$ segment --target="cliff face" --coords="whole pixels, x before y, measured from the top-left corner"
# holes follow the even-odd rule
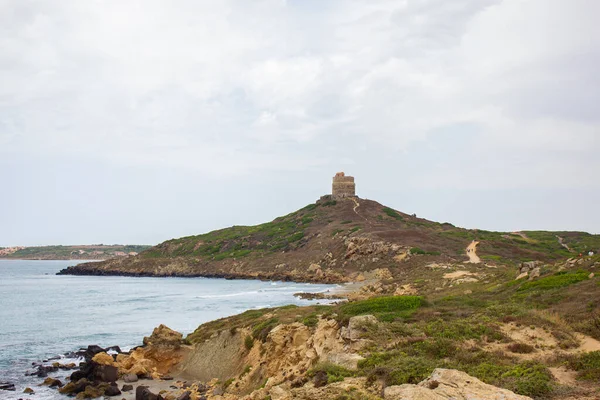
[[[600,249],[600,236],[577,232],[529,232],[507,233],[461,229],[447,223],[438,223],[399,212],[373,201],[354,197],[335,199],[325,196],[318,201],[290,214],[258,226],[236,226],[200,235],[168,240],[133,257],[81,264],[60,272],[64,274],[152,276],[193,276],[287,280],[307,282],[341,282],[359,280],[362,273],[388,267],[394,280],[405,271],[432,263],[449,263],[469,260],[466,248],[475,240],[480,241],[477,249],[485,263],[507,263],[534,260],[550,261],[568,257],[583,251]]]

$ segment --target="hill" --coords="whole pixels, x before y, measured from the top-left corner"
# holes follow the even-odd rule
[[[235,226],[199,235],[169,240],[148,249],[136,256],[95,263],[86,263],[64,269],[60,274],[91,275],[173,276],[192,276],[269,279],[335,283],[362,280],[379,271],[386,270],[391,273],[390,279],[400,279],[410,270],[430,263],[453,263],[479,259],[490,265],[516,266],[523,262],[535,260],[553,262],[600,249],[600,236],[581,232],[549,232],[545,231],[499,232],[458,228],[449,223],[439,223],[403,213],[370,200],[353,197],[337,199],[324,195],[317,202],[267,223],[254,226]],[[467,246],[472,246],[473,250],[467,253]]]
[[[26,247],[22,246],[5,248],[0,248],[0,258],[13,259],[48,260],[103,260],[108,258],[132,256],[149,248],[151,246],[143,245],[100,245],[78,245],[36,246]]]

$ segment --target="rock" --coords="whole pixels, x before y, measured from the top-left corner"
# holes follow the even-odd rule
[[[317,372],[314,377],[313,380],[314,387],[318,388],[327,385],[328,381],[328,376],[326,372],[324,371],[317,371]]]
[[[153,330],[152,336],[148,337],[144,337],[143,342],[146,346],[150,345],[154,346],[171,347],[178,349],[182,342],[183,335],[180,333],[173,330],[162,324]]]
[[[147,386],[138,386],[136,389],[136,395],[135,400],[157,400],[162,397],[151,392]]]
[[[124,384],[121,390],[124,392],[131,391],[133,391],[133,385],[129,384]]]
[[[342,337],[352,341],[356,341],[360,339],[362,335],[366,332],[366,328],[368,325],[377,324],[378,322],[377,318],[372,315],[363,315],[359,316],[354,316],[349,319],[349,323],[347,328],[342,329]]]
[[[28,387],[26,387],[23,392],[23,393],[30,394],[35,394],[34,390]]]
[[[165,381],[173,380],[173,377],[168,375],[165,375],[160,378]]]
[[[212,395],[215,396],[222,396],[224,394],[224,390],[220,387],[217,387],[212,391]]]
[[[85,389],[90,383],[86,378],[83,378],[75,382],[73,382],[73,381],[66,384],[66,385],[59,389],[59,393],[64,394],[77,394],[84,391]]]
[[[106,354],[107,353],[112,352],[119,354],[123,352],[119,346],[112,346],[105,349]]]
[[[190,400],[191,398],[191,393],[188,391],[185,392],[178,396],[176,400]]]
[[[338,365],[350,370],[357,370],[358,366],[358,362],[365,358],[355,353],[330,353],[326,355],[326,361],[336,365]]]
[[[127,374],[123,376],[123,380],[128,383],[134,383],[138,381],[138,376],[134,374]]]
[[[105,365],[101,365],[96,368],[95,375],[98,380],[105,382],[115,382],[119,376],[118,372],[118,368],[114,366]]]
[[[115,363],[113,357],[105,352],[100,352],[93,357],[92,360],[100,365],[107,365],[111,366],[115,365]]]
[[[99,397],[103,395],[108,386],[107,384],[103,384],[96,386],[90,384],[86,386],[84,391],[80,392],[76,395],[76,398],[80,400],[83,399],[94,399]]]
[[[99,346],[95,345],[89,345],[87,349],[85,350],[80,351],[76,354],[85,358],[86,362],[87,362],[91,361],[94,356],[99,353],[104,352],[105,352],[105,350]]]
[[[45,385],[51,387],[62,387],[63,385],[63,384],[60,380],[49,377],[44,380],[44,382],[39,386]]]
[[[9,382],[0,382],[0,390],[12,391],[16,391],[15,385]]]
[[[529,280],[532,280],[536,278],[540,277],[541,271],[540,267],[537,267],[533,269],[529,272]]]
[[[394,296],[415,295],[419,293],[418,292],[416,288],[414,288],[411,284],[408,284],[397,287],[394,293]]]
[[[116,385],[112,385],[107,388],[104,393],[105,396],[116,396],[121,394],[121,392],[117,386]]]
[[[291,391],[287,389],[281,385],[277,386],[275,386],[270,389],[269,393],[271,400],[289,400],[293,399]]]
[[[439,400],[462,399],[510,400],[531,400],[530,397],[518,395],[508,390],[496,387],[485,383],[461,371],[449,369],[436,368],[433,372],[430,377],[421,382],[417,385],[406,384],[397,386],[390,386],[384,389],[384,400]]]
[[[593,272],[589,274],[588,278],[591,279],[596,275],[594,274]]]

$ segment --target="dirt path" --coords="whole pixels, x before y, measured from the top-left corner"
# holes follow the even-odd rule
[[[557,235],[556,236],[557,240],[558,239],[559,244],[570,252],[573,250],[569,247],[569,246],[564,243],[563,238]]]
[[[468,246],[466,249],[469,260],[470,263],[477,264],[481,263],[481,259],[479,257],[476,253],[476,248],[479,243],[478,241],[473,240]]]
[[[356,198],[352,197],[350,197],[352,201],[353,201],[355,205],[354,204],[353,210],[358,216],[362,218],[366,221],[368,222],[368,219],[365,217],[359,214],[357,210],[360,206],[360,204]]]

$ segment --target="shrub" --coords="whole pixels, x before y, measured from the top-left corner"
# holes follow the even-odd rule
[[[377,314],[396,313],[404,311],[410,311],[415,310],[423,305],[425,300],[420,296],[394,296],[390,297],[378,297],[344,304],[340,306],[340,314],[342,314],[349,317],[358,315],[373,314],[377,316]]]
[[[514,353],[525,354],[531,353],[534,351],[534,347],[530,345],[523,343],[511,343],[511,344],[507,346],[507,348],[510,352]]]
[[[311,314],[302,319],[302,322],[305,326],[310,327],[315,327],[318,323],[318,317],[315,313]]]
[[[543,290],[555,289],[568,286],[588,279],[589,272],[581,271],[567,273],[559,272],[553,275],[544,277],[537,280],[525,282],[519,287],[518,291]]]
[[[264,343],[268,335],[272,329],[276,326],[278,322],[278,318],[273,317],[258,324],[253,327],[252,336],[254,339],[262,341]]]
[[[383,210],[384,213],[390,217],[391,217],[397,220],[403,220],[403,217],[396,211],[390,208],[386,207],[384,207]]]
[[[248,351],[252,349],[254,345],[254,339],[249,335],[245,337],[244,344],[246,348]]]
[[[336,382],[343,381],[345,377],[349,377],[354,376],[354,372],[351,371],[341,366],[329,363],[320,363],[313,368],[307,372],[307,375],[312,378],[319,372],[325,372],[328,378],[327,383],[331,383]]]
[[[587,380],[600,380],[600,351],[595,351],[586,353],[577,357],[575,357],[568,362],[570,367],[578,372],[577,377],[578,379]]]

